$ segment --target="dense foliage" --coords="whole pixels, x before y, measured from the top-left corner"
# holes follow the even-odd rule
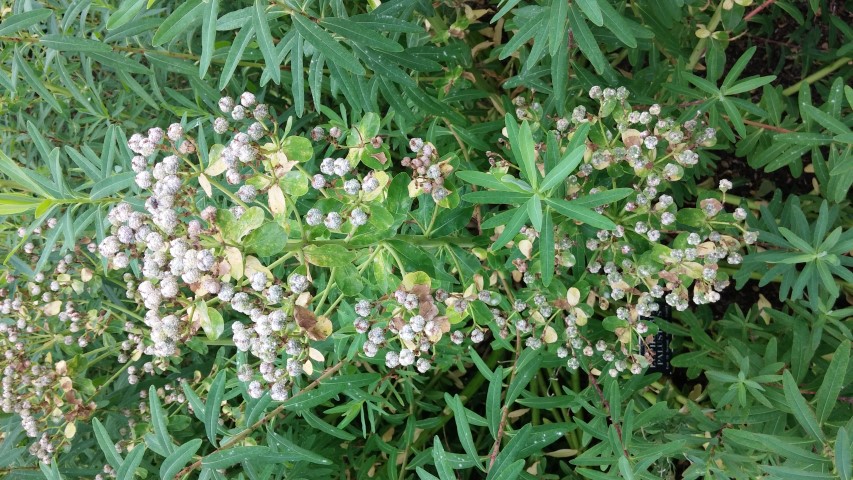
[[[3,478],[339,478],[502,479],[718,478],[853,479],[853,369],[849,368],[853,321],[853,233],[849,192],[853,177],[852,13],[837,0],[503,0],[499,3],[413,0],[319,1],[20,0],[0,7],[0,342],[1,349],[0,466]]]

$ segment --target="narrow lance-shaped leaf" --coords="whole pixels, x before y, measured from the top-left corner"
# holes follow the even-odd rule
[[[534,228],[538,231],[541,231],[543,218],[542,203],[540,197],[537,195],[533,195],[528,201],[526,205],[528,215]]]
[[[528,182],[536,189],[538,182],[538,175],[535,164],[535,146],[532,133],[528,122],[524,120],[519,130],[516,145],[512,145],[514,155],[518,163]]]
[[[515,213],[513,216],[505,226],[502,233],[492,246],[491,249],[494,251],[506,245],[520,230],[528,218],[527,209],[528,208],[522,207],[515,209]]]
[[[552,171],[548,172],[541,186],[541,191],[548,191],[559,185],[567,177],[575,170],[582,161],[586,147],[582,146],[568,152]]]
[[[115,12],[111,14],[107,23],[107,30],[115,30],[131,21],[145,5],[147,0],[125,0]]]
[[[219,89],[222,90],[226,87],[237,67],[238,63],[241,59],[244,51],[254,35],[254,25],[251,23],[246,23],[239,31],[230,48],[220,78]]]
[[[470,184],[494,190],[509,191],[508,187],[493,175],[489,173],[472,171],[461,171],[455,173],[456,177]]]
[[[785,398],[794,415],[798,422],[809,435],[820,442],[825,443],[825,435],[819,426],[815,414],[809,406],[800,392],[796,381],[788,370],[783,373],[783,385]]]
[[[152,385],[149,389],[149,403],[151,419],[151,423],[155,434],[161,447],[165,448],[167,454],[171,454],[175,449],[174,445],[169,435],[166,422],[166,415],[164,411],[157,395],[156,388]]]
[[[196,438],[189,441],[176,448],[170,455],[163,460],[160,469],[160,474],[161,480],[172,480],[178,472],[185,466],[200,447],[202,443],[201,439]]]
[[[815,400],[816,412],[818,421],[822,424],[826,421],[834,408],[840,392],[843,387],[849,364],[851,344],[850,340],[844,340],[836,350],[824,377],[824,379],[815,396]]]
[[[341,18],[325,18],[319,23],[331,31],[371,49],[388,52],[404,52],[403,46],[398,43],[379,34],[357,23],[353,22],[349,19]]]
[[[609,66],[606,58],[601,51],[597,42],[585,19],[574,3],[569,7],[568,17],[569,23],[574,39],[581,51],[588,60],[598,74],[602,74]]]
[[[225,377],[225,371],[221,370],[214,379],[211,385],[205,405],[205,428],[208,439],[212,444],[216,445],[216,433],[220,414],[221,402],[224,391]]]
[[[540,262],[540,269],[543,283],[546,287],[550,285],[554,275],[555,261],[554,226],[550,209],[545,207],[544,218],[539,238],[540,244],[539,248]]]
[[[202,40],[201,38],[202,49],[199,64],[199,78],[204,78],[211,62],[215,47],[216,33],[216,25],[218,13],[218,6],[219,0],[208,0],[205,9],[202,26]]]
[[[54,14],[50,8],[41,8],[27,12],[15,14],[8,17],[0,24],[0,35],[7,35],[11,33],[15,33],[37,24],[45,20]]]
[[[281,72],[279,66],[279,58],[276,53],[268,23],[265,14],[265,6],[267,2],[259,0],[255,0],[253,20],[258,43],[265,62],[265,69],[271,76],[274,83],[279,84],[281,80]]]
[[[338,42],[324,30],[298,13],[291,15],[296,28],[303,37],[316,48],[321,51],[326,58],[340,67],[357,75],[364,75],[366,72],[355,57],[350,53]]]
[[[600,229],[612,230],[616,228],[616,224],[610,219],[587,208],[580,207],[564,200],[554,199],[545,199],[546,203],[563,215],[571,219],[579,221]]]
[[[190,28],[201,18],[204,11],[202,0],[188,0],[177,7],[171,15],[165,19],[152,38],[152,45],[159,46],[169,42]]]

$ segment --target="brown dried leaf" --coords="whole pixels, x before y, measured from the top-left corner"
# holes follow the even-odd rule
[[[310,332],[317,324],[317,318],[314,313],[307,309],[301,306],[297,305],[294,308],[294,317],[298,325],[305,330]]]

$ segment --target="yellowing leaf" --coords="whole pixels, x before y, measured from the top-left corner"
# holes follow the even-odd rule
[[[577,306],[580,301],[580,290],[574,287],[568,289],[566,296],[567,301],[571,307]]]
[[[64,429],[64,436],[69,439],[73,438],[75,436],[76,432],[77,431],[75,422],[71,422],[67,424],[66,425]]]
[[[268,196],[270,211],[274,214],[282,214],[286,212],[286,207],[285,198],[281,188],[279,184],[275,184],[268,190]]]
[[[244,274],[244,267],[243,256],[239,249],[233,246],[225,247],[225,256],[231,268],[231,276],[234,280],[238,280],[242,278]]]
[[[209,198],[212,197],[212,186],[205,174],[200,174],[198,178],[200,186],[205,193]]]
[[[61,301],[57,300],[49,303],[44,306],[43,311],[46,316],[54,316],[58,314],[60,310],[62,305]]]
[[[549,325],[545,327],[542,338],[543,341],[547,344],[555,343],[558,339],[558,335],[554,328]]]
[[[260,272],[264,273],[269,280],[273,280],[273,276],[270,270],[263,265],[256,257],[252,256],[247,256],[245,260],[245,272],[246,276],[252,276],[255,272]]]

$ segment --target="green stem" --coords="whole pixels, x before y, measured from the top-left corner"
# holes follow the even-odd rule
[[[831,64],[810,75],[793,85],[783,90],[783,95],[788,96],[793,95],[799,91],[800,87],[804,84],[812,85],[814,83],[824,78],[840,68],[847,64],[852,60],[851,57],[841,57]]]
[[[699,40],[699,41],[690,56],[686,68],[688,71],[692,71],[695,67],[705,50],[708,39],[707,37]],[[717,6],[706,28],[712,34],[720,23],[723,9],[722,6],[724,2],[720,2]]]

